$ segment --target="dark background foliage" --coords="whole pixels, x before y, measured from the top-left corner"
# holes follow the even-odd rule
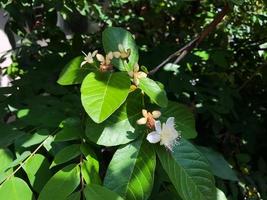
[[[125,0],[107,1],[87,1],[83,0],[71,1],[37,1],[24,0],[20,1],[1,1],[2,6],[10,14],[10,19],[4,30],[8,34],[13,47],[12,56],[13,61],[12,65],[6,68],[5,73],[14,79],[12,87],[0,88],[0,137],[0,147],[8,147],[11,152],[23,152],[24,148],[19,146],[20,139],[36,130],[55,131],[61,121],[67,118],[82,117],[79,87],[73,86],[63,87],[56,84],[59,73],[69,60],[86,52],[101,48],[101,33],[107,26],[115,26],[122,27],[128,30],[134,35],[140,50],[140,64],[146,66],[149,70],[155,67],[171,54],[193,39],[208,24],[225,5],[224,1],[209,0],[201,1],[175,1],[169,0],[129,1]],[[266,88],[267,84],[266,73],[267,22],[266,1],[260,0],[245,0],[242,5],[234,5],[230,2],[230,11],[217,28],[206,37],[198,47],[193,49],[180,63],[167,65],[152,76],[163,83],[168,94],[169,99],[187,104],[195,114],[198,136],[194,143],[212,148],[222,153],[227,161],[231,164],[238,175],[239,182],[225,181],[216,177],[217,184],[225,193],[229,199],[267,199],[267,159],[265,151],[267,147],[266,114],[267,99]],[[105,170],[114,150],[107,148],[103,148],[99,153],[101,173]],[[48,155],[43,149],[39,150],[50,160],[63,144],[55,144]],[[12,32],[21,37],[21,44],[17,47]],[[14,115],[16,119],[13,123],[6,124]],[[170,187],[166,189],[171,193],[174,190]],[[55,25],[61,21],[61,28]],[[63,32],[63,27],[69,38]],[[41,41],[47,45],[40,45]]]

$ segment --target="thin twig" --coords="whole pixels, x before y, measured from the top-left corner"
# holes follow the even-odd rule
[[[17,173],[32,157],[33,156],[35,155],[37,151],[41,148],[49,137],[58,130],[57,128],[56,130],[52,132],[52,134],[48,135],[44,141],[32,152],[26,160],[24,160],[18,168],[4,179],[0,185],[4,184],[4,183]]]
[[[180,62],[191,50],[199,45],[217,26],[223,19],[226,14],[227,14],[229,10],[229,6],[227,5],[225,5],[225,6],[213,21],[201,32],[198,36],[183,47],[177,51],[172,54],[166,59],[161,63],[149,72],[149,75],[153,75],[155,73],[163,66],[169,61],[174,58],[177,57],[175,61],[173,62],[176,64]]]

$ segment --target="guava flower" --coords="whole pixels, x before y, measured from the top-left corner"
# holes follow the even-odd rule
[[[151,143],[156,143],[160,142],[160,145],[164,145],[167,149],[172,150],[173,145],[174,146],[181,136],[176,130],[175,127],[174,117],[169,117],[166,122],[166,124],[162,122],[162,126],[160,121],[156,121],[155,124],[155,131],[152,132],[147,135],[146,139]]]
[[[140,78],[144,78],[148,76],[147,75],[145,72],[139,71],[139,65],[136,63],[134,66],[134,67],[133,71],[128,72],[129,76],[133,79],[133,83],[137,86],[139,85],[139,80]]]
[[[100,70],[103,71],[107,71],[111,69],[112,69],[111,61],[113,58],[113,53],[111,52],[109,52],[105,57],[101,54],[97,54],[96,57],[97,59],[100,63]]]
[[[129,57],[130,55],[130,51],[131,53],[130,49],[125,50],[122,44],[119,44],[118,46],[118,50],[120,51],[117,51],[113,52],[113,56],[116,58],[120,58],[124,59]]]
[[[142,125],[146,124],[151,130],[155,125],[155,119],[159,118],[161,116],[161,112],[156,110],[154,111],[151,112],[153,113],[146,111],[148,110],[142,109],[142,113],[143,117],[138,120],[137,119],[137,124]]]
[[[84,53],[83,53],[85,56],[84,60],[81,64],[81,66],[82,66],[87,63],[91,64],[95,61],[93,59],[96,55],[98,51],[96,49],[93,53],[89,52],[87,55]]]

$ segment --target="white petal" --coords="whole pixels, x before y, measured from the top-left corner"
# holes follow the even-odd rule
[[[161,112],[159,111],[153,111],[152,114],[153,118],[156,119],[160,117],[161,116]]]
[[[135,122],[140,125],[146,124],[147,120],[147,118],[143,117],[144,118],[141,118]]]
[[[113,58],[113,54],[114,53],[110,52],[106,55],[106,60],[111,60]]]
[[[160,140],[160,134],[156,133],[158,132],[152,131],[154,132],[149,133],[146,138],[150,143],[158,143]]]
[[[133,77],[134,73],[133,71],[129,71],[128,74],[130,77]]]
[[[119,58],[121,55],[121,53],[117,51],[115,52],[113,52],[113,56],[116,58]]]
[[[134,72],[138,72],[139,71],[139,67],[138,63],[135,63],[134,68]]]
[[[147,77],[147,74],[145,72],[138,72],[137,75],[138,78],[141,79],[139,78],[143,78]]]
[[[83,61],[80,66],[81,66],[81,67],[87,63],[87,61]]]
[[[161,122],[159,121],[155,121],[155,128],[156,132],[160,133],[161,131]]]
[[[95,57],[98,52],[98,50],[96,50],[92,53],[92,57]]]
[[[166,122],[166,124],[169,128],[170,127],[174,128],[175,122],[174,124],[174,119],[176,118],[173,117],[169,117]]]
[[[96,57],[98,61],[103,62],[105,61],[105,59],[103,55],[101,54],[97,54]]]
[[[147,110],[146,109],[142,109],[142,115],[145,117],[147,117]]]

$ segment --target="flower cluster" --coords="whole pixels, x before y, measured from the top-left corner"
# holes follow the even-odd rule
[[[145,72],[139,71],[139,65],[136,63],[134,66],[133,71],[128,72],[129,75],[132,79],[134,84],[137,86],[139,85],[139,79],[142,78],[147,77],[147,74]]]
[[[166,122],[161,124],[161,122],[159,121],[154,120],[157,119],[161,116],[161,112],[159,111],[148,112],[147,110],[143,109],[142,111],[143,117],[138,120],[137,119],[137,124],[141,125],[146,124],[146,125],[150,130],[155,129],[147,135],[146,139],[151,143],[156,143],[160,142],[160,145],[164,145],[167,149],[172,150],[173,147],[181,137],[180,133],[175,129],[175,126],[174,117],[169,117]]]
[[[100,55],[96,49],[94,52],[91,53],[90,51],[87,55],[85,53],[85,57],[84,60],[81,64],[81,66],[85,65],[87,63],[91,64],[94,63],[94,56],[100,63],[100,70],[103,71],[107,71],[112,70],[111,60],[115,57],[116,58],[127,59],[130,55],[130,49],[125,50],[122,45],[123,44],[119,44],[118,46],[118,50],[120,51],[108,52],[106,56],[103,56],[101,53]]]

